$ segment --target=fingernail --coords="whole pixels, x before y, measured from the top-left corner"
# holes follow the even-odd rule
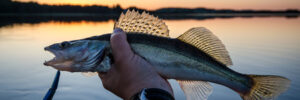
[[[120,28],[115,28],[117,29],[114,29],[113,33],[120,33],[124,31]]]

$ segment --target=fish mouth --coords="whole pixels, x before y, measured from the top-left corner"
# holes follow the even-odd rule
[[[59,51],[57,51],[53,50],[48,47],[44,48],[45,51],[48,51],[54,55],[55,57],[50,60],[44,62],[45,67],[46,66],[50,66],[58,70],[64,71],[75,72],[74,68],[72,68],[73,62],[72,60],[68,60],[64,59]]]
[[[56,64],[60,63],[64,60],[59,58],[62,58],[60,57],[59,57],[59,53],[55,51],[50,49],[49,47],[45,47],[44,50],[49,52],[53,54],[54,56],[51,60],[45,61],[43,64],[46,66],[52,66]]]

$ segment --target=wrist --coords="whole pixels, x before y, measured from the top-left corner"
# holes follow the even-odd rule
[[[174,98],[169,92],[162,89],[156,88],[146,88],[142,89],[142,90],[131,97],[130,100],[175,100]]]
[[[153,89],[151,88],[159,89],[165,91],[172,96],[173,96],[173,93],[171,87],[167,84],[169,83],[165,83],[160,81],[160,82],[156,80],[155,82],[150,81],[153,79],[149,79],[148,81],[138,82],[135,83],[137,84],[125,85],[127,87],[123,87],[126,88],[121,90],[127,90],[122,92],[124,93],[122,97],[122,98],[126,100],[130,100],[131,97],[136,94],[141,92],[144,89]]]
[[[144,84],[142,85],[140,84],[138,85],[125,87],[127,88],[122,90],[126,90],[127,91],[123,91],[123,95],[121,96],[119,96],[125,100],[132,100],[131,98],[135,95],[141,93],[143,90],[148,89],[152,90],[153,89],[158,89],[164,91],[169,94],[170,94],[171,97],[173,97],[173,93],[172,90],[165,87],[158,86],[153,84],[147,84],[149,85]]]

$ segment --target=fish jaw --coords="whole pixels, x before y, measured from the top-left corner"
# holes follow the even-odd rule
[[[50,60],[44,62],[44,65],[49,66],[51,66],[55,64],[63,62],[64,58],[63,60],[60,53],[59,55],[59,52],[52,49],[51,50],[49,45],[48,47],[45,47],[44,50],[49,52],[53,54],[54,56],[55,57]]]
[[[73,70],[72,67],[70,66],[72,66],[74,62],[70,59],[64,59],[64,57],[62,57],[62,52],[51,49],[49,45],[48,47],[45,47],[44,50],[49,52],[53,54],[54,56],[55,57],[50,60],[44,62],[45,67],[46,66],[49,66],[54,67],[54,68],[59,70],[66,71],[74,72],[74,68]]]

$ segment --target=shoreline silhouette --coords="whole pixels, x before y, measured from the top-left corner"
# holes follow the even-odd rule
[[[14,14],[17,15],[22,14],[20,15],[29,14],[39,14],[39,15],[52,13],[57,14],[65,13],[76,14],[89,14],[87,15],[96,14],[119,14],[125,10],[128,9],[135,9],[139,11],[146,11],[150,13],[159,14],[157,15],[170,14],[184,14],[184,16],[186,16],[192,14],[236,14],[234,15],[241,14],[290,14],[299,15],[300,11],[297,9],[290,9],[274,11],[275,10],[241,10],[225,9],[221,9],[201,8],[202,7],[196,8],[162,8],[155,10],[148,11],[145,9],[134,7],[130,7],[125,9],[123,8],[118,4],[112,7],[96,5],[87,6],[69,5],[53,5],[39,4],[35,2],[21,2],[9,0],[1,0],[0,3],[0,12],[1,16],[6,15],[10,15]]]
[[[121,12],[125,12],[128,9],[134,9],[140,12],[145,11],[154,15],[158,16],[159,18],[172,20],[174,19],[178,20],[183,19],[189,19],[202,20],[218,18],[225,18],[244,17],[248,18],[253,17],[279,17],[292,18],[296,18],[300,15],[300,11],[296,9],[290,9],[278,11],[264,10],[242,10],[220,9],[196,8],[163,8],[151,11],[146,11],[148,10],[135,7],[131,7],[125,9],[118,5],[111,7],[97,5],[87,6],[65,5],[42,5],[35,2],[21,2],[9,0],[0,0],[0,22],[1,20],[0,27],[1,27],[13,24],[27,23],[31,23],[31,24],[43,22],[54,21],[68,22],[75,21],[101,21],[116,20],[119,16]]]

